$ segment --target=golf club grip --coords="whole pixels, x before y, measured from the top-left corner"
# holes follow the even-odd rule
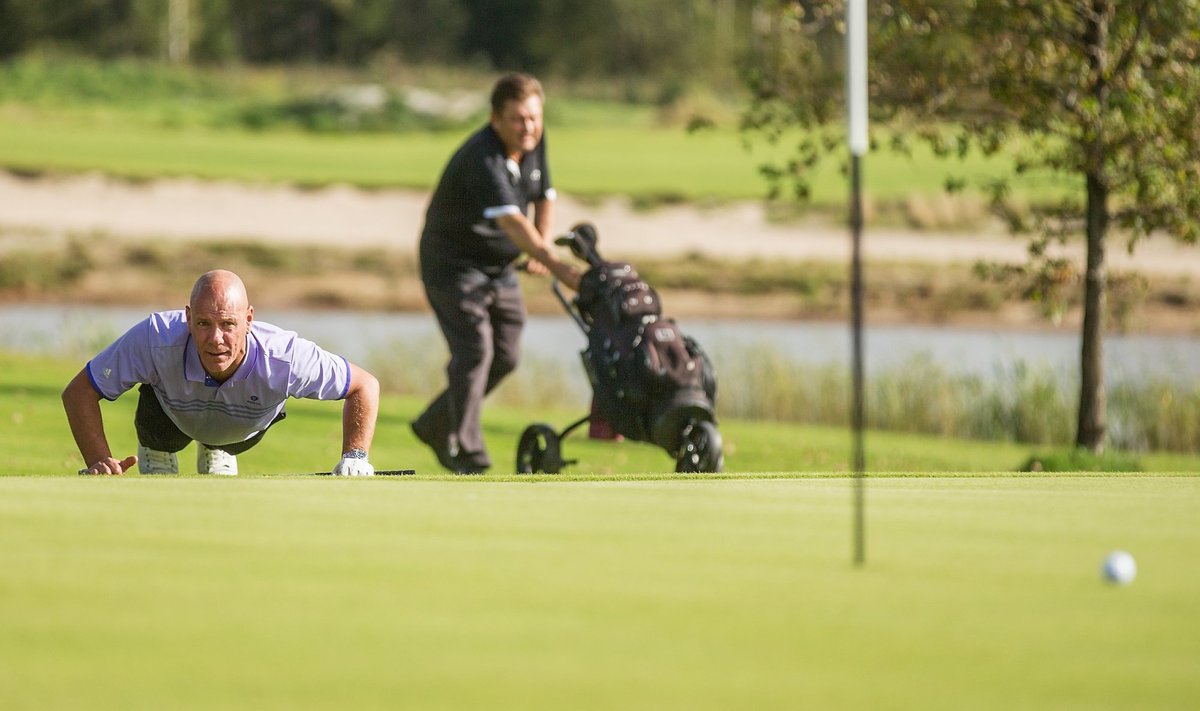
[[[416,471],[413,469],[390,469],[386,470],[375,470],[374,475],[377,476],[406,476],[415,475]],[[331,472],[326,471],[322,472],[315,472],[314,475],[319,476],[332,476]],[[350,479],[355,477],[346,477]]]
[[[376,470],[374,473],[375,476],[407,476],[416,474],[415,469],[392,469],[390,470]],[[315,472],[314,475],[319,476],[332,476],[331,472]],[[77,473],[79,475],[87,475],[88,468],[80,468]]]

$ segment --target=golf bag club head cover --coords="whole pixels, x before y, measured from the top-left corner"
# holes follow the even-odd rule
[[[596,228],[590,222],[582,222],[577,224],[566,234],[557,238],[555,244],[569,247],[575,256],[593,266],[599,265],[601,260],[597,251],[598,234]]]

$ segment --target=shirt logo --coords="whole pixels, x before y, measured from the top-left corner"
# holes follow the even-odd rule
[[[536,183],[540,183],[542,175],[540,169],[535,169],[530,173],[530,178],[531,182]]]
[[[112,372],[111,368],[104,368],[103,371],[103,378],[107,378],[111,377]]]

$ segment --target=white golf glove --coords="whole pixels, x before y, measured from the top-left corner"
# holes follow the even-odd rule
[[[352,451],[344,453],[339,463],[333,468],[332,473],[335,476],[374,476],[374,466],[368,461],[366,452],[362,450],[352,450]]]

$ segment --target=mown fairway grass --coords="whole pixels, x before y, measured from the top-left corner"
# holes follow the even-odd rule
[[[57,396],[78,363],[4,355],[0,360],[0,442],[7,466],[0,486],[0,708],[210,709],[388,708],[640,709],[819,708],[1006,709],[1193,708],[1200,699],[1200,567],[1200,476],[1180,475],[1013,475],[1020,448],[873,433],[868,463],[890,462],[897,474],[874,473],[867,481],[867,565],[851,565],[852,480],[844,475],[848,438],[826,430],[759,423],[722,423],[731,451],[728,476],[678,478],[664,452],[643,445],[577,442],[572,453],[583,461],[564,476],[441,475],[404,427],[420,402],[386,397],[373,455],[377,463],[418,468],[417,477],[345,480],[283,474],[328,469],[337,447],[338,404],[297,402],[291,417],[242,460],[242,478],[197,478],[186,449],[182,477],[81,477]],[[1100,560],[1115,547],[1137,556],[1140,577],[1126,589],[1100,582]],[[490,412],[487,435],[506,456],[523,424],[550,412]],[[129,395],[104,407],[117,450],[131,450],[133,397]],[[912,465],[955,462],[984,471],[929,474]],[[1191,458],[1170,461],[1197,470]]]
[[[141,180],[175,176],[315,185],[346,183],[364,187],[396,187],[430,189],[466,131],[344,135],[315,135],[289,131],[255,132],[201,128],[172,128],[25,115],[11,110],[0,112],[0,166],[13,170],[61,172],[97,171]],[[764,198],[768,186],[757,169],[771,157],[787,157],[790,147],[771,148],[760,142],[748,152],[742,136],[730,128],[689,135],[681,127],[613,126],[548,126],[554,180],[564,192],[579,196],[627,195],[648,199],[721,200],[756,200]],[[940,195],[947,173],[977,181],[1003,172],[1003,159],[972,159],[940,163],[918,146],[912,159],[885,152],[873,156],[866,168],[870,195],[877,200],[897,201],[913,195]],[[819,167],[814,180],[813,202],[821,206],[844,205],[846,184],[835,159]],[[1034,196],[1045,197],[1046,185],[1031,185]]]

